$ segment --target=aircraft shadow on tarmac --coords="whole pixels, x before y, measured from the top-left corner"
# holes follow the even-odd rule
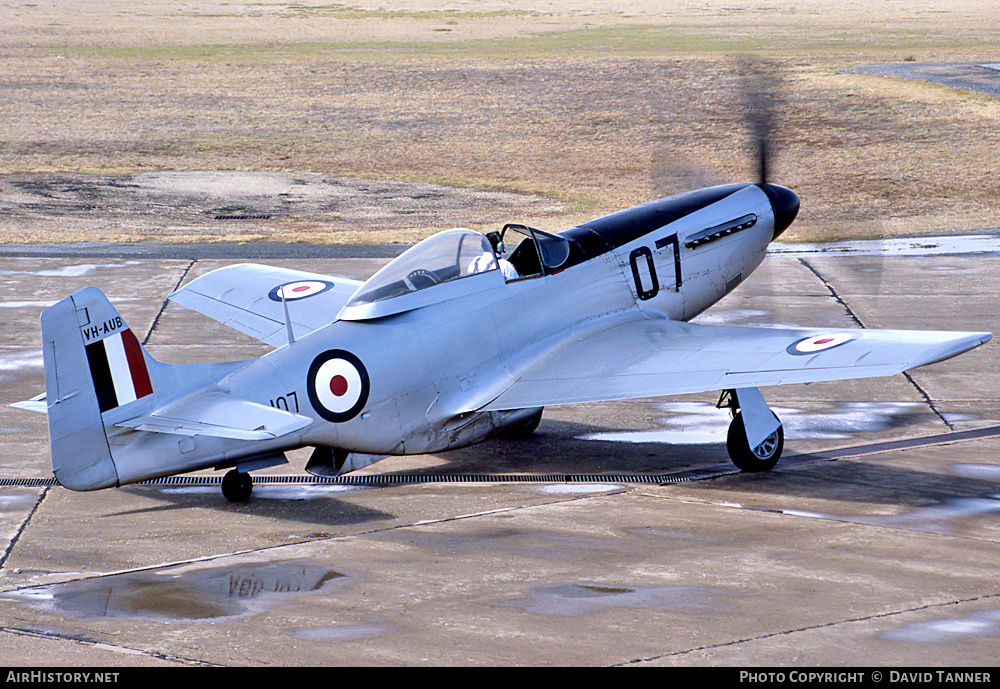
[[[247,503],[231,503],[223,497],[218,486],[176,487],[150,486],[129,486],[120,490],[161,501],[160,505],[108,513],[109,517],[126,517],[193,508],[214,509],[221,512],[236,513],[269,519],[331,527],[390,521],[397,518],[394,514],[337,497],[345,491],[370,490],[336,486],[298,486],[257,487]],[[326,533],[313,533],[314,537],[330,535]]]
[[[955,465],[952,473],[941,473],[881,464],[878,458],[862,461],[847,459],[810,461],[808,454],[801,457],[805,462],[796,462],[796,457],[790,454],[788,466],[780,466],[766,474],[741,474],[699,483],[700,487],[721,492],[766,493],[789,498],[786,509],[794,509],[798,499],[815,499],[839,502],[887,505],[915,508],[952,504],[958,501],[977,500],[993,503],[993,507],[985,511],[1000,513],[1000,465]],[[977,466],[991,470],[979,475],[974,471]],[[963,476],[963,468],[969,471]]]
[[[720,444],[674,444],[658,442],[624,442],[581,439],[587,435],[612,432],[616,429],[583,423],[543,419],[534,435],[523,438],[498,437],[484,443],[433,455],[447,464],[418,473],[513,473],[546,474],[655,473],[671,473],[691,468],[724,464],[730,466],[723,437]]]
[[[671,473],[695,467],[729,466],[724,445],[673,445],[661,443],[626,443],[578,440],[578,435],[611,430],[603,427],[568,422],[544,420],[535,435],[525,438],[498,438],[466,448],[432,455],[443,463],[430,468],[392,472],[392,458],[375,465],[375,473],[386,477],[470,474],[506,474],[547,475],[620,473]],[[175,486],[153,485],[127,486],[118,490],[161,501],[166,504],[116,512],[114,516],[136,515],[186,508],[206,508],[257,515],[261,517],[333,526],[392,520],[396,515],[339,498],[353,490],[375,490],[369,487],[360,489],[341,485],[290,485],[257,483],[249,503],[231,503],[224,498],[218,486]]]
[[[757,493],[788,501],[781,509],[801,509],[804,500],[861,505],[892,505],[911,511],[975,503],[969,513],[1000,513],[1000,465],[955,464],[948,474],[881,464],[877,458],[861,461],[844,458],[833,461],[819,455],[795,454],[793,446],[783,462],[770,472],[755,474],[733,474],[689,484],[720,493]],[[477,445],[434,455],[442,463],[433,467],[404,471],[376,471],[380,468],[391,469],[391,459],[377,465],[375,473],[388,478],[502,474],[518,474],[530,476],[578,475],[623,474],[680,474],[689,470],[731,470],[724,443],[688,445],[653,442],[634,443],[581,439],[582,435],[611,430],[600,426],[544,419],[537,432],[528,438],[497,438]],[[396,515],[345,498],[354,490],[391,490],[391,482],[380,488],[357,488],[339,485],[304,485],[258,484],[249,503],[233,504],[223,498],[217,486],[182,487],[136,486],[123,488],[168,504],[120,512],[117,516],[199,507],[289,521],[334,526],[380,522],[395,519]],[[945,516],[960,519],[961,507]]]

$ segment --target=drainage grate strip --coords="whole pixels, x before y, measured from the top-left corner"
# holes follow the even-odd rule
[[[251,220],[255,219],[264,220],[268,220],[272,218],[272,214],[258,213],[224,213],[214,215],[214,220]]]
[[[44,479],[34,478],[0,478],[0,487],[5,486],[32,487],[50,487],[59,485],[57,481],[53,478]]]
[[[741,473],[729,463],[710,467],[696,468],[668,474],[399,474],[349,475],[325,478],[308,475],[253,475],[255,485],[278,484],[317,485],[382,486],[428,483],[600,483],[665,485],[719,478]],[[869,454],[1000,436],[1000,425],[961,431],[953,431],[929,436],[866,444],[807,454],[790,454],[783,457],[781,467],[818,461],[832,461]],[[198,486],[221,486],[222,476],[203,476],[179,475],[142,482],[135,485]],[[55,478],[0,478],[0,487],[49,487],[59,485]]]
[[[254,485],[273,485],[278,484],[309,485],[383,486],[428,483],[616,483],[662,485],[714,478],[739,473],[737,469],[723,466],[715,469],[699,469],[671,474],[436,474],[350,475],[326,478],[307,475],[253,475]],[[135,484],[162,486],[221,486],[222,476],[170,476]],[[33,487],[49,487],[59,485],[55,478],[0,478],[0,486]]]

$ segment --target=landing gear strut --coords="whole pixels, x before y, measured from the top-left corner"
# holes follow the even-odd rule
[[[246,502],[249,498],[251,494],[253,485],[250,474],[241,472],[236,469],[232,469],[223,477],[222,484],[222,493],[230,502]]]
[[[782,453],[784,436],[782,424],[769,408],[756,388],[723,391],[717,406],[721,408],[729,408],[733,416],[727,436],[727,449],[731,459],[736,467],[745,472],[759,472],[768,471],[776,465]]]

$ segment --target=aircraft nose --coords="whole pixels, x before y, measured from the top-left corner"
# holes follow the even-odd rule
[[[776,239],[781,234],[790,226],[799,211],[800,203],[798,196],[791,190],[779,185],[766,183],[759,185],[768,197],[774,214],[774,233],[772,239]]]

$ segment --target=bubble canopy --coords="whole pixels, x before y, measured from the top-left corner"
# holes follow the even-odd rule
[[[468,229],[454,229],[439,233],[415,245],[381,269],[360,287],[346,304],[339,317],[347,319],[373,317],[401,311],[455,296],[450,289],[438,288],[476,274],[493,273],[501,285],[503,281],[496,258],[488,239],[482,234]],[[391,301],[400,303],[389,308],[385,303]]]
[[[371,303],[404,295],[467,276],[475,272],[499,269],[488,240],[483,234],[469,230],[455,229],[439,233],[419,243],[399,256],[379,271],[361,286],[348,302],[348,306]],[[487,262],[476,261],[487,254],[491,260]]]

